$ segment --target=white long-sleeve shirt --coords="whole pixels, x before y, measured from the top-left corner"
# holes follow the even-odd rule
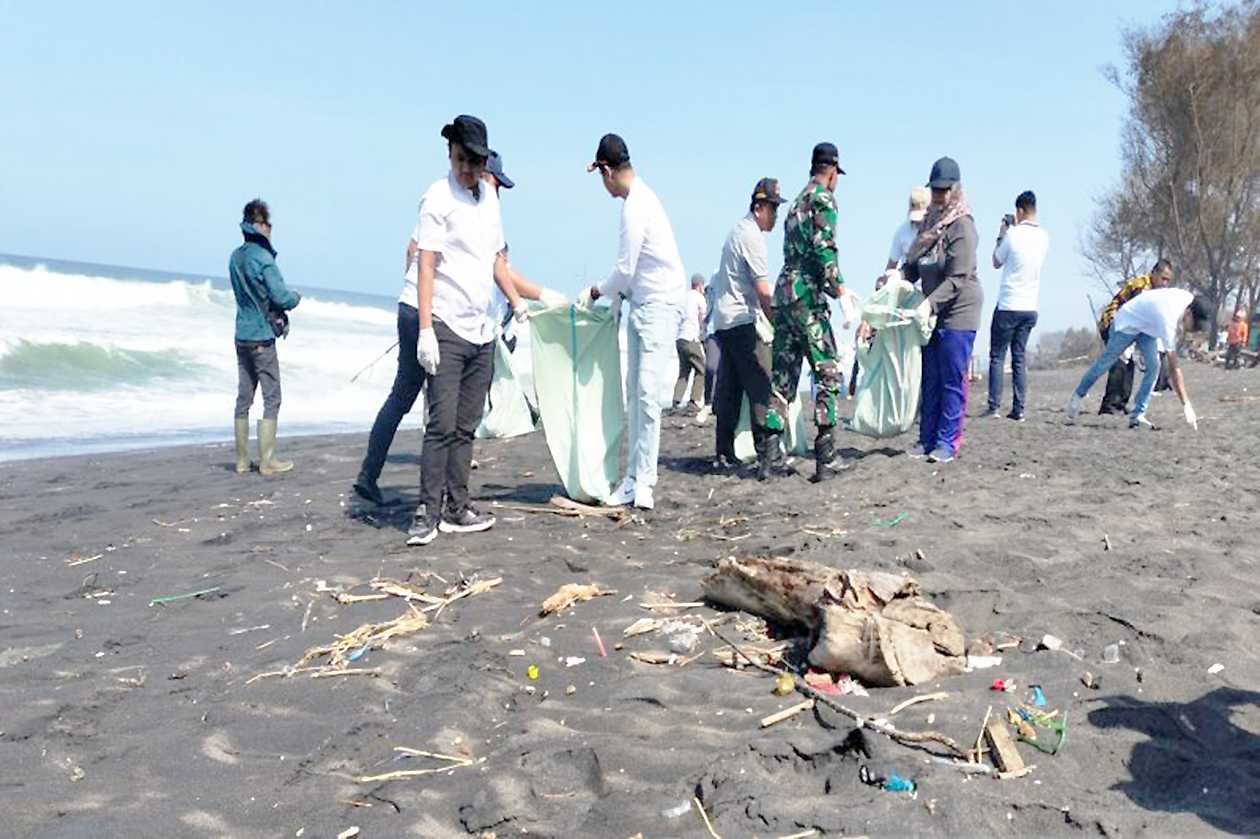
[[[687,287],[685,273],[671,225],[659,198],[642,179],[636,176],[624,201],[621,214],[619,254],[614,270],[599,288],[601,296],[611,297],[621,292],[636,304],[660,302],[678,306]]]

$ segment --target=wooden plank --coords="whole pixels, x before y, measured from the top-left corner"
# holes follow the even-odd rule
[[[987,725],[984,732],[994,761],[999,770],[1006,773],[1018,772],[1024,769],[1024,764],[1013,739],[1005,722],[1000,719],[991,719]]]

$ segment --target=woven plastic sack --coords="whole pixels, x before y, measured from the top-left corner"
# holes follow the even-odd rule
[[[848,425],[850,430],[875,438],[893,437],[905,433],[913,426],[918,411],[922,370],[922,347],[928,343],[936,320],[918,309],[925,297],[911,284],[894,276],[881,288],[872,293],[863,306],[862,319],[877,331],[869,345],[857,349],[858,362],[862,372],[856,393],[853,416]]]

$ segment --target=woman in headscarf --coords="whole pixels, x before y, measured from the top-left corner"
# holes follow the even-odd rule
[[[944,156],[933,165],[930,176],[931,202],[918,233],[903,262],[903,274],[909,282],[920,282],[926,300],[924,304],[938,320],[922,358],[921,409],[919,443],[908,452],[913,457],[927,456],[930,462],[948,463],[955,458],[961,445],[969,382],[969,362],[981,316],[983,293],[977,274],[978,238],[972,214],[963,194],[959,165],[952,159]]]

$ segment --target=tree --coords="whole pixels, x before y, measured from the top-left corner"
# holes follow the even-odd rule
[[[1216,313],[1236,296],[1254,311],[1259,293],[1255,275],[1260,259],[1260,93],[1260,4],[1246,0],[1221,9],[1203,3],[1170,14],[1153,26],[1124,32],[1126,60],[1123,69],[1109,68],[1108,77],[1129,99],[1129,112],[1122,133],[1122,175],[1118,185],[1098,199],[1097,213],[1083,241],[1083,252],[1107,287],[1161,256],[1170,258],[1184,283],[1213,302]],[[1217,326],[1214,314],[1211,343],[1215,347]]]

